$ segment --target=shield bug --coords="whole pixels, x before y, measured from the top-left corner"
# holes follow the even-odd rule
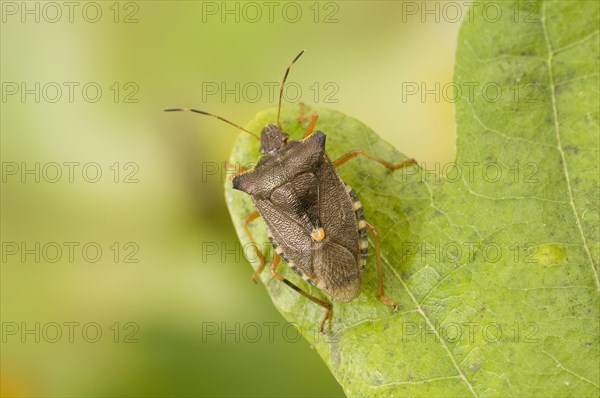
[[[301,102],[297,122],[308,122],[301,141],[291,140],[281,127],[280,120],[283,89],[291,67],[305,51],[301,51],[288,66],[281,83],[276,124],[268,124],[262,129],[260,136],[221,117],[201,110],[186,108],[165,109],[166,112],[187,111],[217,118],[251,135],[259,141],[261,156],[254,168],[236,167],[233,176],[233,188],[245,192],[251,197],[256,209],[246,216],[241,225],[249,238],[259,259],[259,263],[252,277],[254,282],[266,264],[265,258],[248,228],[249,223],[260,217],[264,220],[268,236],[274,250],[269,266],[273,276],[307,298],[326,309],[320,324],[321,333],[330,315],[332,305],[330,301],[313,296],[276,272],[281,259],[307,282],[326,292],[334,301],[349,302],[361,293],[361,273],[366,264],[368,245],[367,230],[373,234],[377,266],[377,297],[396,311],[398,305],[384,294],[382,265],[378,233],[375,227],[366,220],[361,203],[351,187],[344,183],[337,173],[336,168],[360,154],[394,171],[415,161],[413,159],[392,163],[360,149],[353,150],[332,161],[328,157],[326,150],[326,133],[315,129],[318,118],[317,112],[304,114],[304,106]]]

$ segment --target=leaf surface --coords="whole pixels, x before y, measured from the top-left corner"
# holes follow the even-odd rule
[[[545,2],[476,2],[459,33],[455,72],[457,141],[457,162],[439,167],[446,177],[415,167],[391,172],[367,158],[358,157],[341,166],[337,172],[353,188],[363,204],[367,220],[375,225],[381,234],[386,294],[401,306],[395,314],[376,297],[376,266],[372,238],[360,296],[349,303],[335,303],[327,335],[316,332],[324,310],[272,278],[267,268],[261,276],[277,308],[316,349],[349,396],[596,396],[600,395],[599,298],[600,219],[598,54],[598,2]],[[336,111],[315,108],[320,117],[316,128],[327,133],[327,151],[332,159],[359,147],[393,162],[406,158],[359,121]],[[240,239],[245,245],[249,242],[240,224],[254,208],[247,194],[233,190],[229,179],[225,184],[227,203]],[[253,164],[258,160],[258,141],[242,132],[233,148],[230,163]],[[285,106],[282,111],[282,127],[296,140],[302,136],[303,126],[295,120],[297,106]],[[258,134],[264,125],[276,121],[276,108],[261,112],[245,127]],[[302,288],[319,297],[327,297],[283,266],[278,271]],[[264,249],[270,248],[261,219],[250,224],[252,233]],[[491,6],[500,10],[499,20],[492,22]]]

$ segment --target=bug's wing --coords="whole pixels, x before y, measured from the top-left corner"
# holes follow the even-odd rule
[[[270,200],[264,199],[254,198],[254,203],[264,220],[270,235],[275,243],[283,253],[284,259],[291,267],[296,267],[309,279],[314,278],[312,263],[313,242],[310,233],[305,224],[292,215],[275,206]]]
[[[349,301],[360,294],[360,269],[357,265],[355,256],[346,248],[334,242],[327,242],[320,250],[315,251],[312,261],[314,272],[316,276],[315,285],[320,288],[326,291],[335,299],[341,301]]]
[[[325,235],[329,240],[343,247],[351,253],[355,259],[355,265],[358,258],[359,245],[358,236],[358,225],[352,199],[346,190],[345,185],[336,173],[329,159],[325,154],[319,177],[319,196],[318,200],[319,214],[320,219],[325,231]]]
[[[355,255],[345,247],[332,240],[326,240],[322,242],[316,242],[310,237],[310,233],[305,224],[300,222],[287,212],[283,211],[268,200],[255,199],[255,204],[264,219],[276,249],[284,258],[290,267],[308,281],[331,295],[335,300],[348,301],[360,294],[360,270],[357,264]],[[355,234],[355,230],[350,230]]]

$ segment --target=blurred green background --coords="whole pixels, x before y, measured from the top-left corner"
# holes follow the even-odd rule
[[[1,217],[2,262],[1,267],[1,389],[4,396],[342,396],[342,390],[314,351],[277,313],[262,285],[250,283],[251,269],[235,245],[237,241],[223,198],[222,177],[211,168],[228,158],[236,131],[226,124],[199,115],[162,113],[162,108],[188,106],[206,109],[244,125],[257,111],[276,104],[267,87],[279,81],[289,61],[301,48],[307,51],[291,72],[289,98],[302,100],[311,106],[333,108],[358,118],[405,153],[432,169],[454,158],[453,104],[443,98],[413,96],[403,99],[402,82],[424,83],[429,88],[451,82],[459,20],[444,3],[375,1],[269,3],[166,1],[44,3],[3,1],[2,6],[1,51],[1,144],[2,166]],[[435,10],[428,15],[413,7]],[[231,91],[223,97],[222,84]],[[464,2],[454,7],[465,12]]]

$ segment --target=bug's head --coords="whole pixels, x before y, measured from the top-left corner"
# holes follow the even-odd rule
[[[277,124],[267,124],[263,129],[261,133],[260,140],[261,142],[260,153],[266,155],[271,154],[281,149],[286,143],[288,138],[288,134],[282,131],[280,121],[283,90],[286,81],[291,67],[305,51],[303,49],[292,61],[286,69],[280,88],[279,97],[277,119]]]
[[[277,151],[283,147],[286,143],[288,138],[288,134],[279,129],[276,125],[272,124],[267,124],[263,129],[261,133],[260,139],[261,143],[260,149],[260,153],[266,155],[271,154]]]
[[[267,124],[263,129],[260,137],[261,145],[259,150],[261,154],[266,155],[275,153],[283,147],[286,143],[289,135],[281,130],[280,116],[281,118],[281,109],[283,90],[286,81],[291,67],[305,51],[303,49],[292,61],[289,65],[286,70],[280,87],[277,120],[277,124]]]

